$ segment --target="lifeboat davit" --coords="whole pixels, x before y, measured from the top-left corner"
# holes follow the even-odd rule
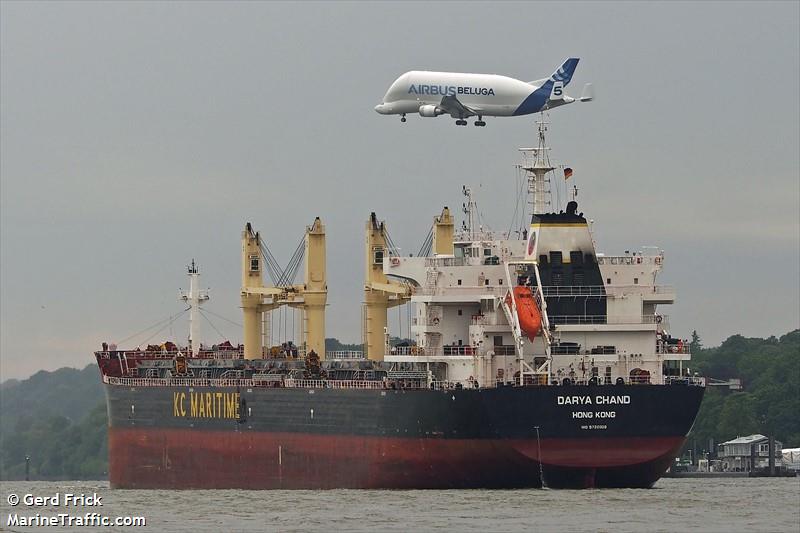
[[[510,305],[515,303],[520,327],[523,333],[532,341],[542,332],[542,318],[540,309],[529,287],[523,286],[518,286],[513,288],[514,297],[513,302],[508,302]],[[511,299],[509,294],[508,299]]]

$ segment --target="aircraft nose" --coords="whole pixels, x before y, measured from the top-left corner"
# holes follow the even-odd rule
[[[383,103],[376,105],[374,108],[377,113],[382,114],[386,114],[388,111],[387,107],[389,107],[384,103]]]

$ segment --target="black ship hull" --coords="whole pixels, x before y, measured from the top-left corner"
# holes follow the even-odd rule
[[[650,487],[666,471],[694,422],[705,389],[701,386],[669,385],[531,386],[448,391],[315,388],[269,388],[134,386],[108,383],[110,482],[115,488],[477,488],[561,487],[568,488],[611,487]]]

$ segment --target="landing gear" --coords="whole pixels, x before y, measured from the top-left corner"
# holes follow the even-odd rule
[[[478,127],[483,127],[486,125],[485,121],[483,121],[481,116],[479,116],[477,121],[474,122],[474,125]]]
[[[405,123],[407,119],[406,118],[406,114],[404,113],[402,114],[401,115],[401,120],[400,118],[401,123]]]
[[[467,125],[467,121],[462,119],[456,120],[455,124],[461,126],[465,126]]]

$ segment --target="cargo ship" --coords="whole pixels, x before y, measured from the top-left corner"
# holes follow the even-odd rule
[[[561,210],[550,188],[563,186],[571,171],[551,161],[545,138],[547,123],[540,121],[537,147],[521,149],[519,225],[507,233],[492,232],[482,220],[473,191],[465,186],[461,226],[446,206],[434,220],[419,254],[403,256],[393,244],[385,225],[373,212],[366,221],[364,301],[362,311],[363,351],[325,351],[325,310],[327,302],[325,227],[319,217],[305,230],[305,238],[285,270],[280,268],[260,234],[248,223],[241,234],[243,343],[207,346],[199,342],[199,318],[208,295],[199,288],[199,270],[193,262],[189,269],[190,286],[183,296],[191,327],[185,347],[172,342],[129,349],[106,344],[95,354],[107,398],[110,484],[113,488],[284,489],[377,488],[385,489],[650,487],[665,473],[690,431],[706,388],[704,378],[689,373],[689,342],[673,337],[660,306],[674,303],[675,289],[655,283],[666,255],[655,247],[613,256],[596,252],[592,221],[578,211],[576,186]],[[273,343],[273,314],[279,309],[293,309],[299,316],[296,342]],[[402,305],[407,309],[410,342],[391,342],[387,309]],[[303,283],[293,283],[304,259]]]

